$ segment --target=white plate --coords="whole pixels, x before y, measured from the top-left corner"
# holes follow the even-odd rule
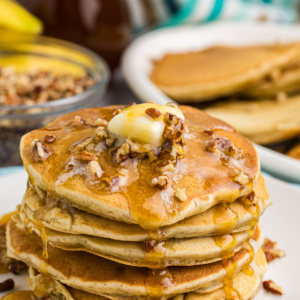
[[[283,26],[272,24],[242,23],[226,23],[222,22],[209,25],[196,27],[188,26],[165,29],[158,30],[144,35],[134,41],[127,49],[122,60],[122,71],[127,82],[137,96],[143,101],[151,100],[163,105],[172,100],[161,91],[150,81],[149,76],[152,66],[152,61],[160,58],[167,53],[182,52],[203,49],[213,45],[219,44],[234,45],[238,46],[254,44],[272,44],[276,42],[300,41],[300,25],[295,25]],[[262,168],[279,177],[283,177],[289,180],[300,182],[300,162],[287,156],[278,154],[274,151],[259,147],[258,149],[261,157]]]
[[[299,287],[297,282],[300,277],[300,254],[299,256],[300,242],[298,235],[300,228],[299,216],[300,208],[300,192],[295,188],[281,181],[269,177],[265,179],[270,193],[270,198],[273,204],[266,212],[263,216],[261,222],[263,237],[267,237],[278,242],[280,248],[287,252],[287,256],[270,263],[268,270],[264,278],[266,280],[271,279],[283,287],[285,294],[279,300],[293,300],[300,299]],[[25,171],[21,171],[11,175],[0,177],[1,200],[1,206],[0,215],[14,210],[17,204],[21,202],[25,190],[27,178]],[[11,274],[0,275],[0,281],[10,277],[14,277],[16,284],[16,289],[28,289],[25,275],[20,276],[11,276]],[[255,299],[260,300],[274,299],[274,295],[268,294],[262,290]],[[0,297],[4,295],[4,293],[0,293]]]

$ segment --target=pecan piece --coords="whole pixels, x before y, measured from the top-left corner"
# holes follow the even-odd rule
[[[249,182],[249,178],[245,173],[241,172],[241,173],[234,177],[234,181],[242,185],[247,185]]]
[[[157,119],[158,118],[162,115],[161,113],[158,109],[154,108],[149,108],[145,110],[145,113],[153,119]]]
[[[80,116],[76,115],[74,118],[73,123],[74,126],[80,126],[85,124],[85,122]]]
[[[93,176],[97,178],[100,178],[102,176],[103,172],[101,168],[101,167],[97,161],[93,160],[94,161],[90,161],[88,165],[89,169],[89,170],[92,175]]]
[[[267,280],[269,281],[263,281],[263,286],[266,291],[273,294],[281,295],[285,294],[283,292],[283,289],[273,281],[271,280]]]
[[[2,292],[7,291],[13,289],[15,284],[14,285],[14,280],[12,279],[7,279],[0,283],[0,292]]]
[[[154,187],[157,187],[161,189],[165,189],[167,186],[169,180],[167,176],[162,175],[152,179],[151,181],[151,185]]]
[[[92,142],[93,138],[92,137],[88,137],[84,139],[77,142],[72,145],[71,144],[70,150],[73,151],[81,150],[87,146],[88,144]]]
[[[35,159],[38,161],[42,160],[43,161],[47,159],[52,153],[48,148],[37,139],[36,139],[32,141],[31,145],[32,149],[35,153]]]
[[[114,160],[116,163],[120,163],[128,159],[130,152],[130,145],[127,143],[123,143],[121,147],[118,149],[117,150],[114,155]]]
[[[99,126],[99,128],[98,126],[94,133],[94,137],[97,141],[101,141],[108,137],[108,133],[107,132],[103,126]]]
[[[23,262],[19,261],[13,261],[13,262],[9,264],[8,268],[10,271],[11,272],[16,275],[20,274],[20,272],[21,272],[27,268],[27,267]]]
[[[183,202],[187,200],[186,191],[185,193],[185,188],[178,188],[176,191],[175,195],[179,200]]]
[[[43,139],[44,142],[47,143],[54,143],[57,139],[55,136],[51,135],[46,135]]]
[[[154,240],[152,240],[148,242],[145,242],[145,251],[146,253],[150,253],[155,247],[156,245],[156,241]]]
[[[76,159],[83,162],[93,161],[97,160],[97,157],[92,153],[85,151],[83,151],[78,154],[77,153]]]

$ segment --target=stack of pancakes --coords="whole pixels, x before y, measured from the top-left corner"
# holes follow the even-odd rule
[[[150,78],[162,91],[179,103],[193,103],[206,110],[210,114],[227,122],[237,129],[240,133],[257,143],[267,145],[279,143],[300,136],[300,43],[287,44],[264,45],[241,47],[214,46],[197,52],[165,54],[160,60],[154,63]]]
[[[58,299],[144,299],[148,298],[201,299],[251,299],[258,293],[266,266],[265,256],[258,245],[260,237],[259,218],[269,205],[268,194],[260,169],[258,156],[251,142],[240,135],[229,125],[204,113],[197,109],[185,106],[181,107],[185,119],[183,135],[184,141],[184,155],[178,156],[173,169],[164,170],[164,174],[168,179],[167,185],[161,187],[149,183],[160,174],[158,169],[165,160],[164,142],[159,152],[152,150],[156,158],[131,154],[117,162],[115,156],[118,140],[108,144],[108,138],[99,141],[99,127],[106,129],[109,121],[125,107],[111,106],[102,108],[87,109],[63,116],[42,129],[31,132],[24,136],[21,142],[21,155],[29,177],[29,184],[18,214],[14,215],[7,227],[7,242],[8,256],[26,263],[30,267],[29,285],[36,297],[62,297]],[[101,170],[93,168],[92,160],[97,162]]]

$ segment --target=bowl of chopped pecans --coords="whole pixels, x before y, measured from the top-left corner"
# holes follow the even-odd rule
[[[60,40],[46,37],[28,37],[17,41],[0,41],[0,143],[1,147],[0,156],[0,166],[21,165],[21,159],[19,153],[19,142],[22,135],[34,129],[43,127],[49,122],[66,113],[88,107],[99,106],[101,97],[105,92],[110,76],[110,71],[105,61],[92,51],[78,45]]]

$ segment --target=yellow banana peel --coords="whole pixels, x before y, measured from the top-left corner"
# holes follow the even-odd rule
[[[0,0],[0,27],[24,33],[37,34],[41,33],[43,29],[43,25],[41,21],[30,13],[18,3],[12,0]]]

